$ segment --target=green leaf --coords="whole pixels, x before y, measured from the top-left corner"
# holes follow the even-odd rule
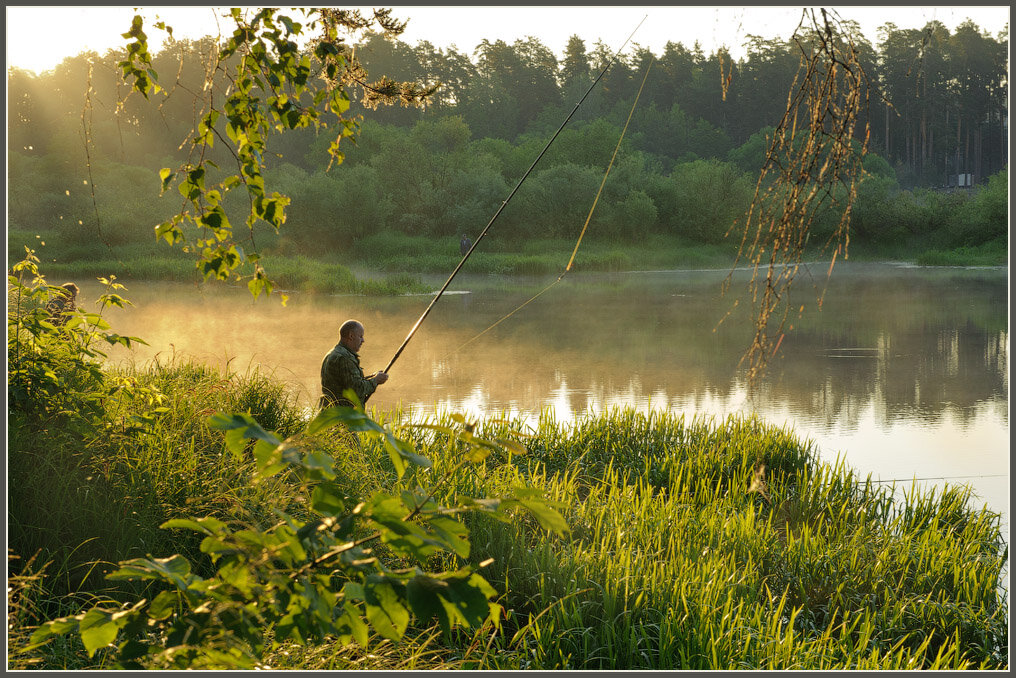
[[[483,577],[473,572],[467,577],[450,577],[446,580],[448,584],[447,592],[441,596],[447,611],[452,611],[468,625],[474,628],[478,628],[484,623],[491,613],[489,599],[496,595],[495,591]]]
[[[201,541],[200,550],[210,556],[214,563],[222,556],[240,552],[234,544],[227,543],[217,536],[209,536]]]
[[[190,572],[190,563],[182,555],[176,554],[165,559],[147,559],[143,558],[135,559],[122,563],[120,568],[106,577],[111,580],[126,579],[162,579],[172,582],[181,590],[186,590],[194,579]]]
[[[470,552],[469,529],[458,521],[446,516],[437,516],[430,519],[427,524],[438,535],[449,549],[462,558],[468,558]]]
[[[251,573],[248,567],[240,563],[234,561],[232,562],[226,562],[219,570],[217,574],[218,578],[225,583],[230,585],[237,589],[246,599],[250,599],[253,591],[253,587]]]
[[[335,477],[334,469],[335,461],[331,456],[321,451],[314,450],[307,454],[302,463],[305,469],[312,472],[315,472],[318,476],[329,480]]]
[[[199,225],[211,229],[217,236],[222,235],[224,231],[230,230],[230,224],[227,215],[221,206],[217,206],[202,215],[198,222]]]
[[[528,455],[528,448],[516,441],[502,438],[496,438],[495,441],[500,447],[506,449],[512,453],[521,456]]]
[[[267,295],[271,294],[273,287],[272,283],[266,278],[260,270],[248,283],[248,288],[255,301],[263,291]],[[248,259],[255,262],[256,255],[251,254]]]
[[[386,581],[370,578],[365,586],[367,619],[380,635],[394,641],[400,640],[408,625],[409,619],[409,612],[403,605],[393,586]]]
[[[269,478],[287,467],[288,463],[283,460],[283,452],[280,447],[265,440],[259,440],[255,445],[253,452],[256,463],[257,463],[258,475],[263,478]]]
[[[30,638],[30,645],[34,645],[46,642],[53,636],[64,635],[77,629],[79,625],[81,615],[74,617],[66,617],[60,618],[44,623],[34,632]]]
[[[160,224],[155,227],[155,233],[156,239],[165,239],[169,245],[172,245],[185,240],[185,236],[174,221],[168,221]]]
[[[219,413],[209,418],[209,425],[213,428],[226,431],[225,436],[227,447],[238,459],[242,459],[246,439],[258,439],[277,446],[282,444],[278,438],[265,430],[248,414],[236,414],[228,415]]]
[[[364,414],[351,407],[337,406],[331,406],[321,410],[308,425],[306,430],[309,435],[315,435],[336,426],[368,418]]]
[[[425,468],[432,467],[430,459],[416,453],[411,444],[398,438],[388,430],[375,422],[360,409],[346,406],[331,406],[319,412],[308,426],[307,433],[313,435],[343,423],[352,431],[367,433],[384,439],[386,450],[400,479],[405,473],[405,459]],[[351,390],[346,393],[355,396]]]
[[[540,499],[528,499],[519,499],[519,503],[531,512],[540,524],[546,529],[560,536],[568,532],[569,528],[565,519],[557,510],[552,507],[548,501]]]
[[[451,621],[440,598],[440,593],[448,589],[448,583],[418,571],[416,575],[407,584],[407,599],[414,613],[420,620],[425,621],[435,618],[439,620],[442,628],[446,633],[450,631]]]
[[[164,192],[168,189],[175,175],[173,171],[169,168],[162,168],[159,173],[161,184],[161,191]]]
[[[316,486],[312,492],[311,501],[311,506],[314,511],[322,515],[335,517],[341,515],[345,512],[344,495],[338,487],[331,483],[321,483]]]
[[[110,645],[116,638],[119,628],[109,612],[94,607],[86,613],[80,622],[79,629],[81,638],[90,658],[98,649]]]
[[[157,595],[149,607],[148,614],[152,619],[161,620],[169,618],[175,611],[178,599],[178,595],[175,591],[165,590]]]
[[[163,523],[160,527],[164,529],[178,528],[179,529],[187,529],[203,533],[207,535],[212,535],[220,533],[226,528],[226,524],[213,517],[209,516],[196,519],[185,518],[183,519],[171,519]]]
[[[336,621],[336,628],[341,633],[347,634],[353,638],[362,648],[367,648],[368,644],[369,629],[361,617],[360,610],[350,602],[346,602],[343,607],[343,613]]]

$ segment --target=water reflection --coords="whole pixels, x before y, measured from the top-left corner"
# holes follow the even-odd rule
[[[792,307],[807,307],[786,338],[761,392],[748,397],[737,364],[753,332],[744,307],[719,325],[734,299],[718,295],[725,270],[572,276],[501,325],[480,334],[547,284],[548,280],[459,276],[449,296],[440,301],[393,368],[391,380],[377,391],[370,404],[384,409],[401,404],[424,409],[441,408],[482,415],[510,412],[534,418],[550,407],[560,420],[621,405],[717,416],[753,411],[777,422],[787,422],[820,444],[825,455],[845,454],[859,470],[884,476],[969,475],[971,462],[984,474],[1008,474],[1008,368],[1007,279],[1005,270],[937,270],[878,265],[838,264],[819,310],[815,299],[825,284],[824,267],[812,287],[806,277],[793,291]],[[131,285],[126,295],[136,306],[111,318],[117,332],[140,336],[152,345],[133,354],[133,360],[166,359],[173,351],[241,371],[256,364],[288,382],[307,405],[317,400],[319,361],[337,340],[338,325],[351,316],[365,323],[367,338],[360,360],[368,372],[385,366],[429,301],[427,296],[387,298],[293,296],[286,308],[275,299],[254,301],[243,291],[212,287]],[[1007,492],[989,502],[1008,510]]]

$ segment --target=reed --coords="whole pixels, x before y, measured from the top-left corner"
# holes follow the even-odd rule
[[[513,484],[529,482],[568,506],[569,539],[548,538],[526,520],[507,526],[478,518],[469,523],[478,552],[494,560],[492,581],[502,582],[509,621],[497,665],[504,667],[515,656],[518,667],[549,669],[935,669],[1007,667],[1007,602],[998,585],[1007,555],[997,514],[971,508],[968,490],[910,491],[903,502],[893,501],[891,489],[857,478],[844,464],[824,464],[789,432],[750,418],[692,422],[665,414],[616,411],[565,426],[544,417],[528,441],[530,457],[495,461],[461,491],[496,493]],[[503,423],[485,433],[505,433]],[[428,454],[440,455],[439,440]]]

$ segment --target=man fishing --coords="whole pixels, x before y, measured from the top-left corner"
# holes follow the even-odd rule
[[[76,299],[79,289],[73,282],[67,282],[60,286],[51,300],[46,304],[45,309],[49,315],[48,320],[53,324],[57,326],[64,326],[68,321],[70,316],[68,314],[75,311],[75,307]]]
[[[366,378],[360,366],[358,352],[364,342],[364,326],[358,321],[350,319],[341,325],[339,333],[339,342],[324,358],[321,368],[322,395],[319,403],[322,408],[334,405],[352,406],[352,402],[343,396],[345,390],[350,389],[354,391],[361,404],[365,405],[367,400],[377,387],[388,380],[388,374],[381,370]]]

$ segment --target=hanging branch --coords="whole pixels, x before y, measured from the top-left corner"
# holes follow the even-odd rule
[[[363,92],[362,103],[368,108],[398,103],[404,106],[421,105],[437,88],[383,79],[371,84],[346,39],[377,24],[385,36],[397,36],[406,25],[391,18],[391,10],[373,10],[373,18],[365,18],[359,11],[322,8],[302,8],[303,23],[272,8],[250,9],[232,8],[228,16],[235,30],[220,42],[211,58],[200,100],[196,98],[198,125],[183,147],[188,149],[188,160],[176,168],[164,168],[159,172],[163,194],[175,185],[184,201],[176,214],[155,227],[155,236],[196,255],[198,267],[206,279],[242,280],[241,267],[247,264],[254,269],[246,284],[254,297],[272,292],[273,284],[262,265],[254,237],[256,224],[266,224],[277,233],[285,222],[289,197],[269,190],[264,172],[270,144],[277,132],[305,128],[334,130],[335,138],[328,149],[332,162],[341,162],[340,140],[356,136],[359,117],[347,113],[352,100],[349,93],[358,87]],[[131,89],[148,98],[161,92],[141,16],[136,15],[128,32],[127,58],[118,64]],[[243,229],[232,226],[225,207],[227,194],[234,189],[245,193],[249,207]],[[224,149],[229,168],[220,168],[211,155],[216,141]],[[154,25],[170,34],[172,29],[159,21]]]
[[[869,139],[867,119],[860,134],[855,134],[861,114],[868,108],[869,82],[859,60],[859,51],[849,30],[822,8],[820,23],[813,9],[805,11],[792,39],[800,51],[801,65],[788,93],[786,112],[776,128],[758,180],[754,197],[744,221],[739,249],[735,262],[723,285],[724,294],[729,288],[735,267],[746,261],[753,272],[748,287],[754,309],[754,337],[738,366],[746,364],[749,389],[754,389],[781,345],[785,333],[794,328],[787,323],[792,309],[787,296],[802,266],[815,217],[833,210],[839,217],[831,233],[820,247],[823,256],[831,255],[828,277],[838,257],[847,258],[850,219]],[[802,37],[801,28],[809,19],[811,25]],[[822,293],[816,302],[821,309]],[[803,314],[804,305],[795,310]]]

